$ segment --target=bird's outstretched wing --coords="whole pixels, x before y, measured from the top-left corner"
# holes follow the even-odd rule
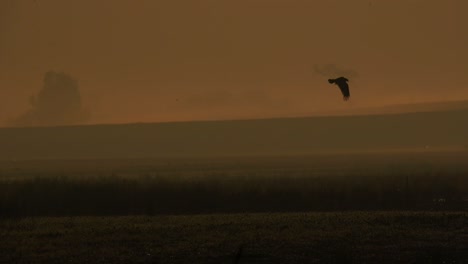
[[[344,100],[348,100],[350,96],[350,93],[348,84],[345,82],[342,82],[338,83],[338,85],[343,95]]]
[[[346,101],[349,99],[350,95],[349,87],[347,83],[349,80],[344,77],[338,77],[340,78],[332,79],[328,79],[328,82],[331,84],[336,84],[340,89],[343,95],[343,99]]]

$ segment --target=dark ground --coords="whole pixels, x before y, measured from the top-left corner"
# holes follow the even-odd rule
[[[14,160],[0,162],[0,263],[235,263],[237,258],[239,263],[468,263],[468,152],[437,152],[420,152],[390,153],[332,154],[323,155],[216,159],[120,160]]]
[[[2,239],[0,246],[0,263],[234,263],[237,257],[240,263],[468,263],[468,213],[454,212],[435,213],[423,212],[336,212],[332,213],[282,213],[172,216],[84,217],[34,218],[0,220],[0,232]]]

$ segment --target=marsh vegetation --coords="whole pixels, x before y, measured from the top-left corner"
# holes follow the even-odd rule
[[[3,162],[0,174],[0,211],[2,216],[62,216],[85,215],[133,215],[274,212],[358,210],[464,210],[468,207],[468,154],[464,152],[441,153],[437,152],[402,153],[330,154],[308,156],[199,159],[135,160],[47,160]]]
[[[464,152],[425,152],[388,153],[332,154],[301,156],[241,157],[200,159],[43,160],[2,161],[0,175],[0,263],[188,263],[233,263],[239,256],[239,263],[466,263],[468,248],[468,217],[466,211],[468,207],[468,153]]]

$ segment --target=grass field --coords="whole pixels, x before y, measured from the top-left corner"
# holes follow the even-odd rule
[[[0,246],[0,263],[236,263],[236,257],[239,263],[468,263],[468,213],[388,212],[335,212],[331,213],[275,213],[253,214],[230,214],[174,216],[81,217],[5,219],[0,220],[0,232],[2,239]]]
[[[468,177],[468,152],[426,152],[333,154],[301,156],[200,159],[55,160],[0,161],[0,263],[237,263],[339,263],[468,263]]]
[[[117,215],[140,215],[263,212],[330,211],[343,210],[433,210],[458,211],[468,209],[468,152],[443,153],[418,152],[414,153],[373,153],[349,155],[337,154],[296,157],[273,157],[210,159],[132,160],[47,160],[4,162],[1,166],[0,177],[0,215],[15,217],[44,216]]]

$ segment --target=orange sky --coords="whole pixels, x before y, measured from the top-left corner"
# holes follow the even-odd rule
[[[464,0],[240,0],[233,1],[207,0],[36,0],[0,0],[0,125],[28,110],[28,98],[40,90],[44,73],[50,70],[63,71],[78,79],[85,107],[91,114],[90,123],[137,122],[291,116],[316,112],[397,103],[468,99],[468,44],[467,19],[468,2]],[[315,73],[314,65],[334,64],[341,69],[358,72],[358,77],[350,78],[351,100],[343,103],[339,89],[326,83],[327,77]]]

